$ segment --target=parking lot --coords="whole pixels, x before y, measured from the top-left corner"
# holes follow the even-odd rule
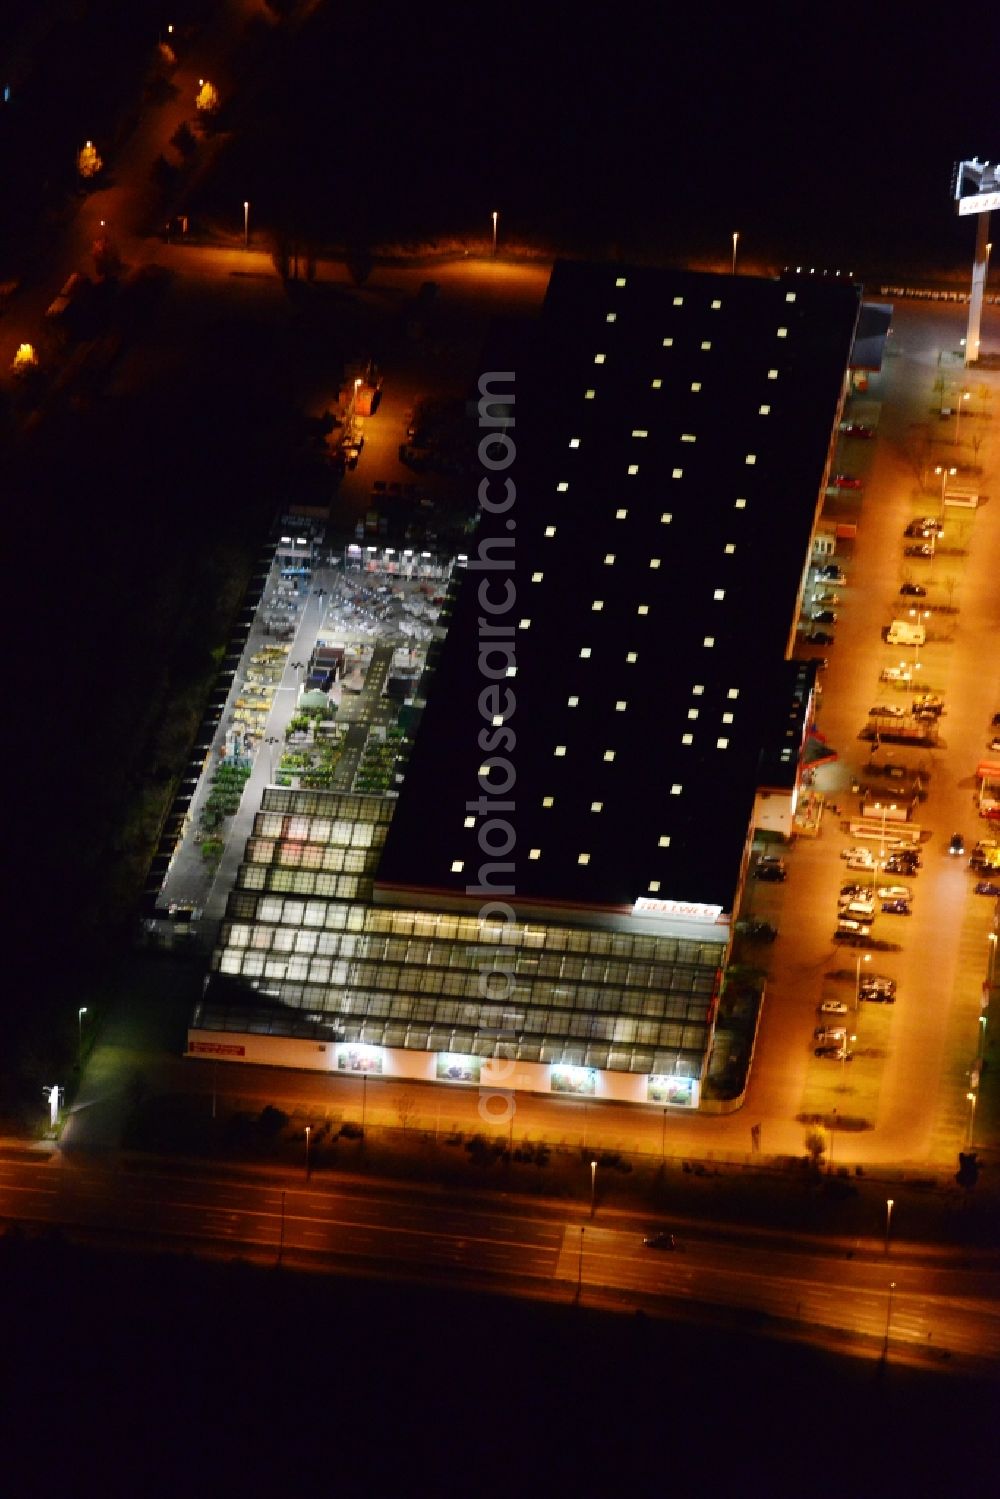
[[[975,806],[977,762],[988,756],[1000,694],[996,645],[1000,599],[994,580],[1000,548],[1000,519],[988,496],[997,494],[996,374],[964,369],[958,357],[961,315],[898,305],[885,369],[847,409],[846,422],[875,434],[842,433],[833,469],[860,483],[830,487],[831,515],[845,533],[835,552],[810,573],[802,631],[803,653],[825,658],[817,725],[837,757],[813,772],[811,791],[824,805],[820,834],[786,851],[787,880],[755,880],[749,897],[754,917],[777,926],[778,940],[753,949],[768,971],[767,997],[750,1098],[838,1129],[835,1157],[849,1162],[852,1139],[876,1131],[882,1159],[952,1155],[974,1131],[973,1101],[986,1029],[978,1023],[997,902],[976,889],[989,881],[968,863],[976,843],[992,831]],[[896,981],[895,1002],[859,1000],[859,988],[871,973]],[[947,504],[949,483],[981,496],[977,506]],[[939,415],[969,390],[960,425]],[[921,862],[912,865],[898,850],[912,845]],[[958,832],[965,852],[948,850]]]

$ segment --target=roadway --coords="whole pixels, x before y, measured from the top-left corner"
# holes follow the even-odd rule
[[[439,1282],[552,1300],[644,1309],[659,1315],[746,1326],[874,1356],[882,1351],[887,1333],[892,1357],[947,1360],[948,1367],[976,1369],[1000,1362],[1000,1261],[995,1254],[976,1255],[873,1240],[825,1241],[779,1231],[726,1229],[700,1221],[672,1221],[678,1247],[672,1251],[649,1250],[641,1242],[651,1225],[631,1214],[599,1211],[596,1219],[563,1204],[512,1197],[446,1197],[439,1189],[275,1173],[129,1161],[110,1166],[57,1154],[0,1156],[0,1217],[29,1225],[61,1224],[75,1239],[106,1244],[144,1243],[364,1277]]]

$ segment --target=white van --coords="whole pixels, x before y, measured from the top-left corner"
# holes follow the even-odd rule
[[[921,646],[925,643],[926,631],[923,625],[911,623],[894,618],[889,627],[886,638],[889,645]]]

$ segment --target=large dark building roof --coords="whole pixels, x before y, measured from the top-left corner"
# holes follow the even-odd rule
[[[849,286],[563,263],[555,268],[540,321],[525,342],[514,380],[516,460],[491,481],[495,498],[508,477],[517,485],[517,499],[507,514],[486,516],[478,544],[512,538],[515,570],[470,571],[465,578],[378,875],[379,888],[416,887],[461,894],[490,856],[478,844],[479,769],[486,757],[479,739],[497,705],[480,696],[491,684],[480,669],[480,584],[489,579],[490,599],[503,599],[506,578],[516,579],[517,606],[492,622],[516,625],[516,676],[502,684],[515,693],[513,764],[512,811],[499,810],[515,831],[513,901],[630,909],[638,896],[731,906],[763,750],[776,739],[775,702],[787,705],[788,667],[796,609],[859,309],[858,292]]]

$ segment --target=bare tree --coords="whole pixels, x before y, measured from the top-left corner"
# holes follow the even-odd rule
[[[827,1138],[825,1130],[817,1125],[806,1131],[805,1141],[806,1151],[811,1169],[817,1171],[821,1169],[823,1157],[827,1149]]]
[[[415,1095],[409,1091],[405,1090],[396,1096],[395,1109],[400,1122],[400,1126],[405,1134],[408,1127],[413,1123],[416,1116],[416,1107],[417,1101]]]

